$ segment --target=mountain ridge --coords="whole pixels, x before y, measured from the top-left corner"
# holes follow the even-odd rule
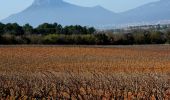
[[[170,15],[167,13],[170,13],[170,0],[162,0],[143,5],[139,7],[123,12],[119,13],[115,13],[100,6],[90,7],[83,7],[76,5],[71,4],[66,2],[62,0],[35,0],[30,7],[17,14],[12,15],[1,21],[5,23],[10,22],[16,22],[22,25],[28,23],[29,23],[34,26],[36,26],[44,22],[53,23],[55,22],[60,23],[63,25],[72,25],[76,24],[89,26],[116,25],[126,24],[135,23],[144,23],[142,22],[149,23],[153,22],[155,23],[162,20],[170,20]]]
[[[134,9],[132,9],[122,13],[120,13],[123,18],[121,18],[123,22],[124,20],[122,19],[127,19],[130,21],[126,21],[126,23],[129,22],[147,22],[151,21],[149,22],[164,20],[168,20],[170,19],[170,15],[167,13],[170,12],[170,0],[159,0],[161,1],[157,1],[147,4],[143,5]]]
[[[78,24],[83,25],[96,25],[105,23],[106,24],[110,23],[110,22],[116,14],[102,7],[97,6],[95,7],[82,7],[65,2],[61,0],[50,0],[50,3],[49,0],[35,0],[31,6],[21,12],[17,14],[15,14],[1,21],[6,23],[9,22],[16,22],[22,25],[26,23],[30,23],[31,25],[36,26],[42,23],[47,22],[51,23],[56,22],[60,23],[64,25]],[[103,20],[106,17],[108,19],[107,21]],[[53,6],[50,5],[52,4]],[[88,23],[91,22],[90,24]]]

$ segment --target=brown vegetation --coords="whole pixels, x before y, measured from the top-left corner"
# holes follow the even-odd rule
[[[75,100],[170,100],[170,46],[127,46],[123,47],[119,46],[111,47],[78,47],[36,46],[21,46],[23,47],[15,46],[8,46],[6,47],[0,47],[0,98],[10,100],[33,100],[37,99],[48,100],[54,99]]]

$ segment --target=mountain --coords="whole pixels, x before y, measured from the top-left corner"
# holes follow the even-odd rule
[[[151,22],[155,23],[160,21],[169,20],[170,20],[170,0],[161,0],[159,1],[158,1],[147,4],[144,5],[128,11],[121,13],[119,13],[119,17],[120,16],[118,20],[119,24],[122,23],[143,23],[141,22],[147,23]]]
[[[111,24],[111,21],[117,14],[114,13],[101,7],[102,6],[88,7],[82,7],[65,2],[61,0],[35,0],[32,5],[23,11],[17,14],[12,15],[1,21],[5,23],[12,22],[16,22],[22,25],[26,23],[30,23],[31,25],[36,26],[42,23],[46,22],[51,23],[55,22],[60,23],[63,25],[79,24],[82,25],[96,25]]]
[[[63,25],[76,25],[74,24],[93,26],[103,27],[104,26],[109,27],[115,25],[119,26],[120,25],[127,25],[127,24],[131,25],[135,23],[141,24],[150,23],[155,24],[153,23],[162,22],[169,22],[170,18],[170,0],[162,0],[143,5],[139,7],[120,13],[115,13],[108,10],[100,6],[90,7],[82,7],[65,2],[61,0],[35,0],[32,5],[23,11],[17,14],[12,15],[1,21],[5,23],[12,22],[16,22],[22,25],[28,23],[29,23],[34,26],[36,26],[42,23],[46,22],[51,23],[55,22],[59,23]]]

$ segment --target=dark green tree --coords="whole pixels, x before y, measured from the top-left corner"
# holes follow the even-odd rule
[[[55,33],[58,34],[62,34],[63,30],[63,29],[62,25],[55,23],[53,25],[54,30],[55,28]]]
[[[96,43],[101,45],[106,44],[107,44],[109,43],[109,39],[107,35],[103,33],[97,33],[99,34],[95,34],[96,39]]]
[[[33,27],[31,25],[27,24],[26,23],[23,27],[24,34],[27,35],[33,34]]]
[[[52,34],[56,33],[56,29],[55,25],[46,23],[39,25],[36,29],[37,33],[40,34],[46,35],[47,34]]]
[[[0,23],[0,35],[3,35],[4,31],[4,29],[5,25],[2,23]]]
[[[5,25],[4,29],[4,33],[6,33],[16,35],[23,35],[24,33],[24,32],[21,26],[20,26],[16,23],[11,23],[13,24],[9,23]]]
[[[170,43],[170,29],[167,29],[166,32],[167,43]]]
[[[93,27],[89,27],[91,28],[88,28],[88,34],[94,34],[96,31],[97,30]]]
[[[79,25],[74,25],[76,26],[70,25],[72,26],[68,26],[64,27],[64,34],[70,35],[75,34],[79,35],[82,34],[93,34],[96,30],[92,27],[88,28],[85,26],[83,27]]]

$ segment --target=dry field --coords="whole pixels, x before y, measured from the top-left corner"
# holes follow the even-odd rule
[[[90,46],[84,46],[76,47],[72,46],[68,47],[60,46],[0,46],[0,98],[3,100],[70,100],[170,100],[170,46],[162,45],[157,46],[152,45],[144,46],[122,46],[104,47],[100,46],[96,47]]]

